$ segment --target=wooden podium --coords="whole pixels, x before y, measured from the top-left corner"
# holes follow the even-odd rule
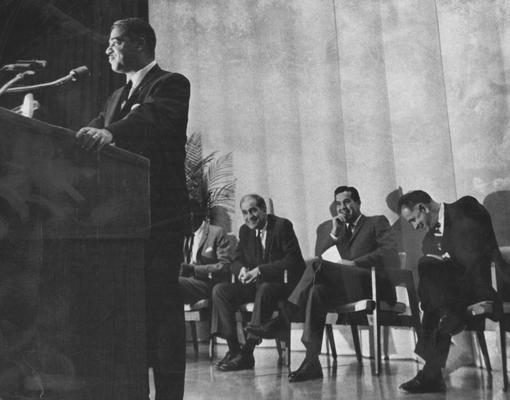
[[[28,392],[36,398],[43,389],[47,399],[141,400],[149,398],[145,354],[144,240],[149,234],[149,160],[110,145],[99,153],[82,151],[74,137],[74,132],[20,116],[0,108],[0,398],[5,399]]]

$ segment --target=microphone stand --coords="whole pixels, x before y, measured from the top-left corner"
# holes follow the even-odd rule
[[[0,97],[3,93],[8,92],[10,92],[9,87],[16,83],[17,82],[23,79],[27,76],[31,75],[35,75],[35,72],[31,70],[29,70],[19,73],[0,88]]]

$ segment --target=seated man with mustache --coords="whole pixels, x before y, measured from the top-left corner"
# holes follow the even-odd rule
[[[252,333],[248,334],[246,344],[241,349],[237,336],[235,313],[239,305],[249,302],[254,302],[254,306],[250,326],[260,326],[271,318],[272,312],[278,307],[278,303],[286,298],[300,277],[304,269],[304,261],[291,221],[267,213],[267,208],[263,198],[255,194],[249,194],[242,197],[240,206],[245,222],[239,232],[239,241],[231,268],[232,273],[238,280],[234,283],[219,283],[213,288],[212,299],[213,303],[211,329],[212,334],[226,339],[229,350],[223,359],[215,365],[219,371],[229,371],[249,369],[254,367],[253,351],[256,345],[260,341],[260,337]],[[288,284],[283,282],[287,270]]]

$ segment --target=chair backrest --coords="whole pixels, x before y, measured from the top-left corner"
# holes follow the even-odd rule
[[[274,204],[272,198],[269,197],[265,199],[266,203],[267,211],[268,214],[274,214]]]

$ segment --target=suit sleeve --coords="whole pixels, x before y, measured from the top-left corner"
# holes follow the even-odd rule
[[[214,277],[226,276],[229,270],[229,266],[232,257],[231,252],[231,246],[224,229],[220,229],[215,236],[214,245],[215,254],[217,261],[216,263],[200,265],[195,265],[195,274],[197,278],[207,278],[210,272]]]
[[[325,222],[318,226],[316,232],[315,256],[318,257],[326,250],[332,246],[337,244],[338,242],[333,239],[330,234],[331,230],[331,222]]]
[[[86,126],[100,129],[104,128],[104,112],[101,112],[98,116],[89,122]]]
[[[285,270],[289,270],[303,265],[303,261],[300,247],[291,222],[287,220],[283,220],[281,226],[275,234],[280,236],[277,239],[281,248],[282,257],[278,259],[273,260],[269,263],[259,265],[259,269],[264,280],[277,280],[282,278]]]
[[[485,260],[492,260],[499,261],[499,249],[492,223],[491,217],[486,208],[482,205],[474,198],[470,196],[465,196],[457,202],[464,212],[465,219],[458,218],[455,222],[456,226],[459,226],[458,231],[462,233],[457,235],[462,237],[462,241],[455,241],[457,244],[453,255],[456,263],[460,264],[468,271],[480,265],[490,266],[490,262],[485,262]]]
[[[365,268],[369,268],[373,266],[389,266],[389,264],[398,262],[398,254],[396,248],[396,244],[391,227],[386,217],[380,216],[375,223],[374,228],[375,242],[375,246],[374,250],[363,255],[353,260],[356,265]]]
[[[149,95],[145,97],[144,101],[125,116],[123,119],[116,121],[105,127],[112,133],[114,142],[121,135],[123,139],[132,140],[141,137],[146,134],[147,129],[160,129],[163,127],[170,132],[179,131],[179,127],[187,118],[190,93],[190,85],[188,80],[183,76],[176,73],[172,73],[163,76],[154,83]]]
[[[248,233],[243,224],[239,231],[239,241],[236,247],[234,255],[234,259],[230,267],[231,273],[235,276],[236,280],[243,266],[250,267],[246,261],[247,259],[246,254],[245,243],[248,241],[247,237]]]

